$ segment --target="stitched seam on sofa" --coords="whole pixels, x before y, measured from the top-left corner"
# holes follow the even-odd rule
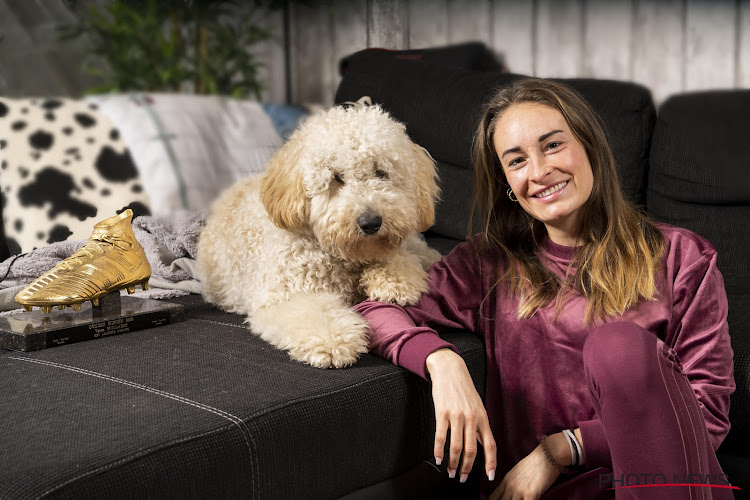
[[[244,323],[242,324],[235,324],[222,322],[220,321],[205,319],[204,318],[190,317],[190,319],[195,320],[207,322],[221,325],[226,326],[234,327],[243,329],[244,330],[248,330],[247,325],[246,327]]]
[[[349,389],[390,377],[401,376],[405,373],[411,373],[407,370],[402,368],[397,372],[391,372],[374,377],[360,382],[323,393],[319,393],[311,396],[301,397],[280,403],[277,405],[261,410],[249,416],[247,420],[270,413],[280,408],[284,408],[290,406],[300,403],[318,399],[343,392]]]
[[[202,410],[212,413],[229,421],[238,427],[241,432],[249,453],[249,457],[254,470],[253,477],[253,486],[254,492],[258,490],[255,482],[258,474],[256,462],[253,451],[257,446],[250,430],[242,419],[234,415],[219,409],[164,391],[140,384],[123,379],[80,368],[48,361],[16,356],[11,356],[8,358],[63,369],[84,375],[91,376],[120,384],[148,392],[189,405]]]
[[[170,139],[174,137],[169,135],[160,118],[152,108],[145,95],[135,92],[132,96],[135,102],[143,107],[143,108],[152,120],[158,132],[156,139],[160,140],[163,145],[169,161],[178,183],[181,201],[184,209],[189,209],[187,197],[186,185],[177,159],[171,144]]]
[[[155,451],[160,451],[164,449],[183,442],[201,438],[209,435],[218,434],[235,426],[231,425],[192,436],[186,437],[161,444],[157,447],[142,449],[126,457],[111,463],[86,472],[78,475],[46,490],[39,497],[43,497],[49,494],[85,477],[91,476],[115,467],[122,464],[148,455]]]

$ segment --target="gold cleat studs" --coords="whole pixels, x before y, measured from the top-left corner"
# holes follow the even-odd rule
[[[64,310],[65,306],[65,305],[62,304],[57,306],[58,308],[58,310]]]
[[[41,306],[41,308],[44,314],[50,314],[52,310],[52,306]]]
[[[149,290],[149,285],[148,280],[146,280],[141,283],[141,287],[143,291]]]
[[[128,294],[132,294],[135,293],[135,287],[134,285],[132,286],[126,286]]]
[[[29,305],[23,305],[24,310],[28,312],[33,310],[33,306]]]
[[[81,309],[82,305],[79,303],[77,304],[72,304],[71,307],[72,307],[74,311],[79,312]]]
[[[91,301],[93,305],[94,306],[98,306],[99,304],[99,299],[97,298],[93,299]]]

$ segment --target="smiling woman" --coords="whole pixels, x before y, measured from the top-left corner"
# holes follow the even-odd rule
[[[406,308],[369,301],[357,306],[372,328],[371,350],[431,380],[436,422],[434,454],[438,464],[446,460],[448,475],[466,481],[481,442],[484,449],[483,498],[581,499],[614,497],[614,490],[602,488],[602,478],[617,479],[632,472],[723,476],[714,452],[729,431],[729,396],[733,392],[732,355],[727,325],[727,300],[715,250],[706,240],[687,230],[653,222],[622,196],[614,158],[596,113],[582,97],[563,83],[524,77],[501,89],[487,104],[474,137],[475,204],[484,231],[459,246],[430,269],[429,289],[415,305]],[[479,396],[457,349],[437,335],[460,327],[482,336],[486,348],[487,376],[484,401]],[[694,486],[660,490],[660,498],[696,498],[705,493]],[[712,498],[731,498],[731,490],[715,490]],[[632,490],[632,498],[649,498],[650,491]],[[449,452],[444,451],[450,428]]]

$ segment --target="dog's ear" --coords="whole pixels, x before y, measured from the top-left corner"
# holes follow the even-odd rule
[[[302,171],[299,164],[301,160],[300,156],[302,149],[301,142],[293,137],[271,158],[266,171],[260,182],[260,198],[273,223],[282,229],[293,230],[301,230],[307,225],[309,218],[309,206],[303,182]]]
[[[440,190],[437,183],[438,177],[435,162],[427,150],[420,146],[412,143],[412,147],[416,164],[417,201],[419,210],[421,227],[419,231],[425,231],[431,227],[434,223],[435,213],[435,204],[438,199],[440,194]]]

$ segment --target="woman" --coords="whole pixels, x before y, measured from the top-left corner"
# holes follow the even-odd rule
[[[728,484],[714,453],[729,430],[729,398],[734,389],[732,353],[727,326],[727,300],[714,248],[700,236],[680,228],[654,223],[622,197],[616,164],[596,114],[578,93],[559,83],[529,77],[500,90],[487,105],[475,137],[476,206],[483,222],[483,232],[459,246],[430,269],[431,285],[418,304],[408,308],[368,301],[356,307],[372,326],[371,350],[431,381],[436,415],[435,462],[447,460],[448,475],[465,482],[481,442],[485,456],[482,496],[492,498],[588,498],[620,496],[654,498],[731,498],[731,489],[705,486],[652,486],[667,483]],[[462,328],[483,336],[488,364],[484,406],[455,347],[439,338],[438,332]],[[450,432],[449,453],[443,456],[448,428]]]

